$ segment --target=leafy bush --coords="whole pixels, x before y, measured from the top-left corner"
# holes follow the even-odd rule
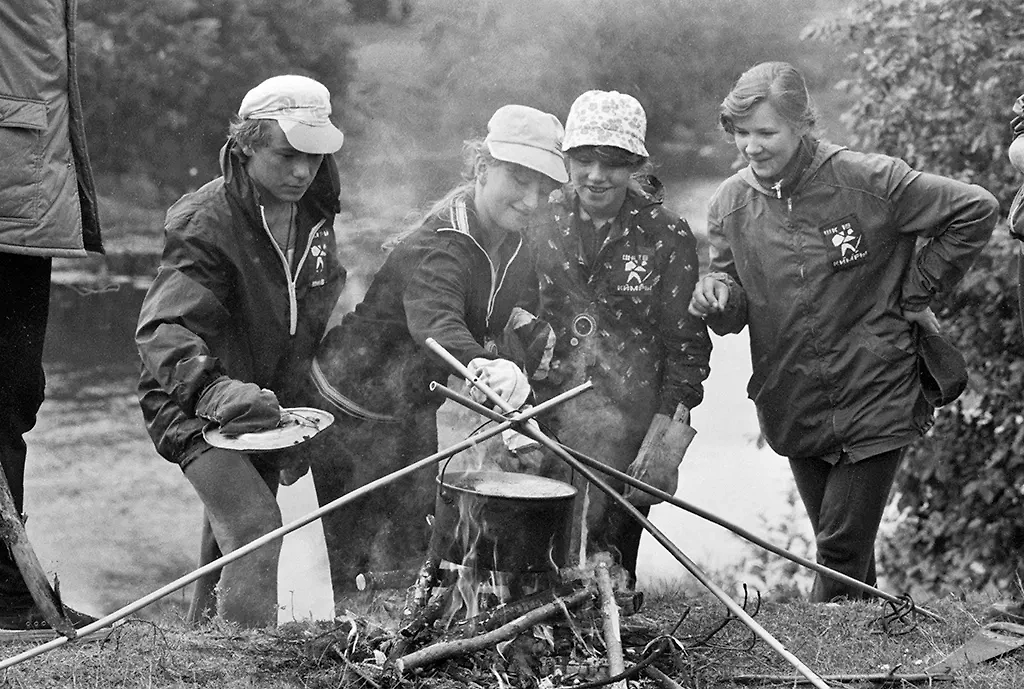
[[[91,157],[99,174],[148,177],[166,188],[166,197],[174,198],[187,187],[198,186],[219,173],[217,153],[225,138],[229,119],[247,90],[270,75],[299,71],[325,83],[339,104],[349,81],[348,44],[338,32],[344,23],[347,6],[330,0],[193,0],[80,0],[77,35],[80,81]]]
[[[1021,495],[1024,472],[1024,357],[1016,296],[1015,242],[1001,228],[956,293],[945,298],[937,311],[948,333],[965,354],[971,373],[970,389],[959,401],[936,412],[936,423],[924,439],[912,447],[897,479],[897,508],[901,516],[882,545],[879,560],[888,580],[899,587],[936,593],[950,587],[1011,591],[1024,550],[1024,524]],[[850,39],[856,49],[850,61],[855,73],[847,85],[856,99],[847,121],[859,148],[877,150],[901,157],[916,168],[982,184],[1008,205],[1021,179],[1008,163],[1010,105],[1024,87],[1020,80],[1024,24],[1019,2],[1005,0],[857,0],[846,19],[818,29],[821,36]]]

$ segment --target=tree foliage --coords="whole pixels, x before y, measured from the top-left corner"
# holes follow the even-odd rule
[[[803,66],[812,77],[820,78],[830,52],[827,47],[800,41],[799,30],[818,10],[815,0],[777,0],[769,13],[761,0],[650,0],[632,4],[619,0],[521,0],[513,4],[487,0],[451,0],[437,9],[433,29],[424,33],[427,52],[424,88],[440,96],[433,119],[442,127],[461,136],[480,129],[494,109],[508,102],[521,102],[558,114],[563,121],[573,100],[583,91],[595,88],[628,92],[642,101],[648,116],[648,144],[663,151],[662,162],[667,162],[669,150],[683,153],[691,163],[694,152],[710,141],[718,141],[716,108],[741,71],[764,59],[788,59]]]
[[[1015,245],[1002,226],[958,291],[943,301],[938,312],[949,334],[965,354],[971,374],[970,388],[961,399],[937,412],[935,425],[921,442],[912,447],[897,479],[896,506],[900,514],[880,552],[880,562],[889,580],[898,586],[935,593],[953,588],[1011,590],[1024,550],[1024,353],[1016,297]],[[993,192],[1007,207],[1022,179],[1006,159],[1012,101],[1023,91],[1024,17],[1019,2],[1007,0],[857,0],[846,19],[817,30],[831,40],[839,36],[851,41],[856,51],[849,60],[854,74],[846,85],[856,98],[847,120],[859,148],[877,150],[903,158],[915,168],[978,183]]]
[[[96,169],[107,174],[145,176],[166,187],[171,198],[185,188],[200,184],[218,173],[217,152],[224,140],[228,122],[246,91],[264,78],[281,73],[303,73],[323,81],[340,104],[349,79],[348,45],[339,31],[346,20],[347,5],[329,0],[80,0],[77,35],[80,80],[91,156]]]

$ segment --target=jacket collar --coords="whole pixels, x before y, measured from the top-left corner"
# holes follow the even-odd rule
[[[802,172],[798,172],[790,183],[784,183],[783,196],[791,196],[810,179],[825,162],[847,148],[825,141],[807,139],[801,146],[810,146],[813,152]],[[778,193],[776,189],[765,185],[758,179],[749,166],[739,170],[738,176],[755,190],[767,196],[778,199]]]

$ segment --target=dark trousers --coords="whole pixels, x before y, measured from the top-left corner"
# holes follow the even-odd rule
[[[815,534],[818,563],[872,586],[876,584],[874,545],[879,525],[905,448],[899,448],[850,464],[845,456],[835,465],[818,458],[791,459],[790,464],[797,487]],[[810,598],[815,602],[827,602],[840,597],[855,599],[871,598],[869,594],[817,573]]]
[[[45,382],[42,359],[49,304],[51,262],[49,258],[0,253],[0,462],[18,512],[23,510],[26,445],[23,435],[34,426],[37,413],[43,401]],[[9,611],[32,607],[32,598],[8,548],[0,546],[0,610]]]

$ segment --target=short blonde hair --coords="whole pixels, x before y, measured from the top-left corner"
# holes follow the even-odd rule
[[[763,62],[749,69],[740,76],[720,107],[720,125],[731,137],[735,132],[734,120],[748,114],[763,101],[771,103],[783,119],[800,132],[807,133],[813,130],[817,122],[817,113],[811,101],[804,79],[798,70],[787,62]]]

